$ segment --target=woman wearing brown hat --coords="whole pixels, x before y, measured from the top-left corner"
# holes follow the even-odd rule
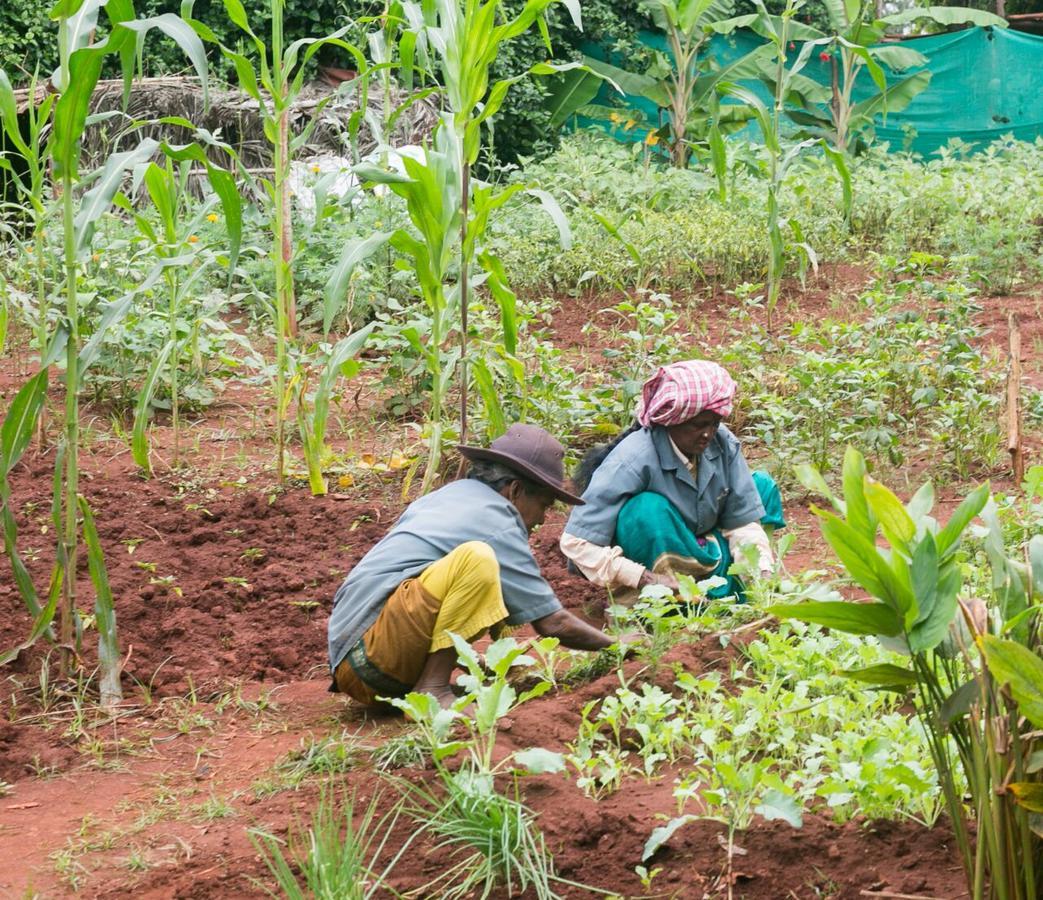
[[[537,426],[516,424],[487,448],[461,447],[461,453],[471,461],[468,478],[451,483],[411,503],[387,535],[364,556],[337,591],[328,628],[332,689],[369,704],[381,696],[396,697],[414,691],[431,693],[445,706],[455,700],[449,685],[457,656],[450,634],[473,640],[494,626],[532,623],[538,634],[557,637],[566,648],[600,651],[616,640],[564,610],[541,573],[528,542],[528,534],[543,522],[546,511],[557,499],[575,505],[584,502],[563,488],[563,446]]]

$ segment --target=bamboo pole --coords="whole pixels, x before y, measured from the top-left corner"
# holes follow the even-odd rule
[[[1024,461],[1020,421],[1021,350],[1021,339],[1020,324],[1016,313],[1010,312],[1008,319],[1010,360],[1009,361],[1007,392],[1008,448],[1011,459],[1012,469],[1016,485],[1020,486],[1024,478]]]

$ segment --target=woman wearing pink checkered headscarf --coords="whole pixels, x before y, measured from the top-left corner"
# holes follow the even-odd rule
[[[559,544],[574,568],[594,583],[616,589],[636,589],[653,584],[678,589],[677,573],[704,579],[717,574],[724,580],[710,589],[710,597],[742,596],[742,580],[727,574],[734,561],[749,558],[754,571],[769,571],[774,564],[766,527],[784,527],[778,488],[767,473],[749,471],[738,440],[722,423],[730,415],[738,385],[721,365],[707,360],[691,360],[662,366],[644,382],[634,424],[611,443],[590,451],[581,463],[574,480],[586,504],[573,510]]]

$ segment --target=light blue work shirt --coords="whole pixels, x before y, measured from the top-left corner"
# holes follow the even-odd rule
[[[583,497],[587,505],[573,507],[563,532],[600,546],[614,546],[617,518],[625,502],[637,494],[648,491],[663,495],[675,506],[692,532],[701,536],[716,528],[733,529],[761,520],[764,510],[737,438],[722,424],[697,461],[697,478],[693,476],[676,452],[665,427],[654,426],[633,432],[616,445],[594,473]]]
[[[376,619],[393,591],[406,579],[413,578],[461,544],[470,541],[482,541],[491,546],[499,563],[502,594],[508,614],[507,625],[521,625],[561,610],[561,604],[542,574],[530,548],[527,529],[515,506],[498,492],[476,479],[463,479],[451,483],[411,503],[388,533],[354,567],[336,593],[328,627],[329,661],[333,670]]]

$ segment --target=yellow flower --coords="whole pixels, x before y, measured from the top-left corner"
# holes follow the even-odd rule
[[[311,169],[312,173],[316,173],[317,174],[321,172],[321,167],[316,164],[312,164]]]
[[[658,135],[654,132],[650,132],[646,136],[644,143],[648,146],[655,146],[659,141]]]
[[[219,218],[217,214],[213,213],[207,215],[207,221],[212,223],[216,223]]]
[[[611,122],[617,124],[622,121],[622,117],[618,113],[612,112],[609,117]]]
[[[28,253],[32,253],[34,252],[34,248],[31,244],[26,247],[26,252]]]
[[[193,244],[198,242],[199,238],[195,235],[190,235],[187,239],[188,243]]]
[[[624,124],[624,130],[629,130],[633,128],[637,124],[636,120],[632,118],[628,118]]]
[[[101,257],[99,253],[95,253],[93,254],[92,255],[92,261],[96,263],[100,261]]]

